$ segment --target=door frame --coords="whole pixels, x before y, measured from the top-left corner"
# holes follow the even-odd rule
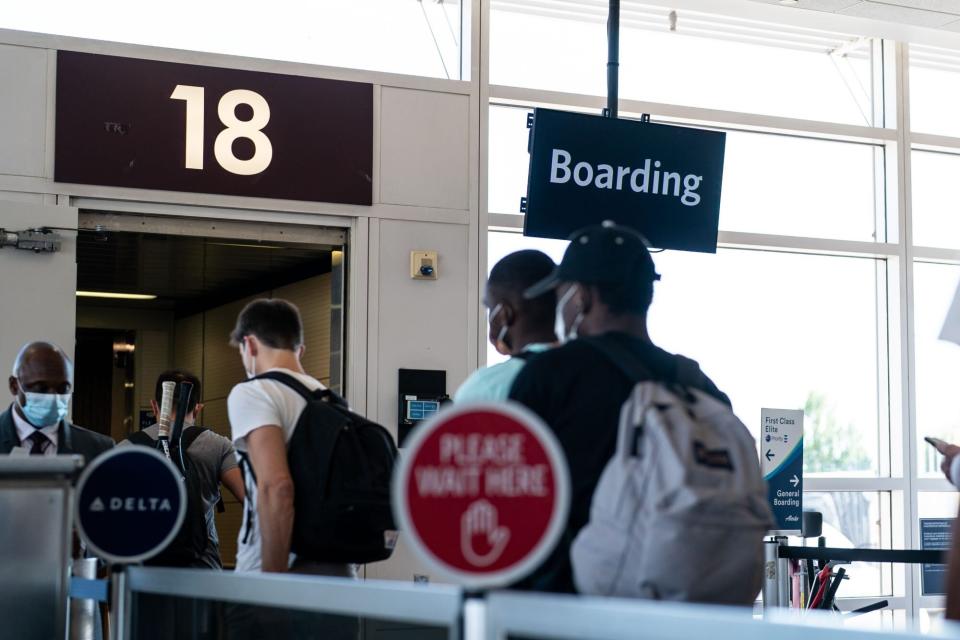
[[[69,204],[79,210],[79,229],[108,231],[225,238],[255,241],[268,241],[314,245],[323,244],[342,247],[344,252],[344,279],[342,384],[348,401],[353,409],[361,413],[367,411],[367,369],[369,241],[369,226],[367,220],[361,217],[295,213],[258,210],[83,198],[69,198]]]

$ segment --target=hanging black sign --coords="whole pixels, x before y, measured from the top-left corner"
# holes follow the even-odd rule
[[[530,236],[564,239],[581,227],[609,220],[635,228],[645,236],[653,247],[715,253],[716,249],[726,133],[543,109],[534,112],[530,148],[530,162],[524,234]]]
[[[372,204],[373,92],[370,84],[61,51],[57,56],[55,181],[60,182],[368,205]]]

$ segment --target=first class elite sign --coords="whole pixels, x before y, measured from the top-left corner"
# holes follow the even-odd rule
[[[365,205],[372,203],[373,91],[371,84],[63,51],[57,53],[55,176],[56,182]]]
[[[393,485],[393,505],[402,530],[419,556],[436,571],[455,582],[471,588],[505,586],[526,576],[551,552],[565,526],[569,505],[569,478],[565,458],[554,436],[538,417],[518,404],[467,404],[444,410],[416,429],[407,445]]]

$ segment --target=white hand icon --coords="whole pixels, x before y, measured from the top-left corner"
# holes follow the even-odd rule
[[[478,500],[470,505],[461,518],[461,549],[466,559],[476,567],[485,567],[495,562],[503,554],[510,537],[510,530],[498,525],[498,511],[492,504],[485,500]],[[473,542],[475,536],[485,536],[486,543],[491,549],[485,554],[480,554],[474,549]]]

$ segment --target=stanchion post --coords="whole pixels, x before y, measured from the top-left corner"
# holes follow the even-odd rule
[[[762,590],[763,600],[763,609],[765,615],[771,609],[779,606],[780,598],[779,590],[780,586],[778,578],[778,563],[779,559],[778,555],[779,541],[775,539],[767,539],[764,545],[764,569]]]
[[[113,565],[111,569],[110,588],[110,621],[109,634],[110,640],[125,640],[129,639],[130,622],[126,589],[126,580],[125,567],[121,565]]]
[[[778,536],[775,539],[777,543],[777,577],[779,585],[778,589],[779,593],[778,607],[790,607],[790,597],[792,590],[790,580],[790,563],[789,559],[780,557],[779,551],[780,547],[787,544],[787,538]]]

